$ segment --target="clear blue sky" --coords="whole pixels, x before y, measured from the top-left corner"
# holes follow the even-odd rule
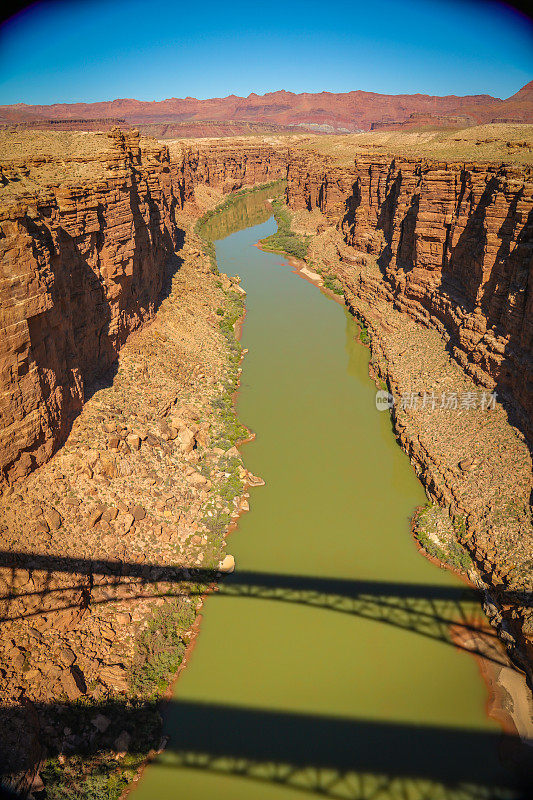
[[[533,35],[531,21],[503,3],[466,0],[351,0],[237,1],[123,0],[56,0],[37,3],[5,22],[0,30],[0,103],[90,102],[121,97],[149,100],[190,96],[201,98],[267,92],[283,88],[295,92],[367,90],[384,93],[470,94],[488,93],[505,99],[533,77]]]

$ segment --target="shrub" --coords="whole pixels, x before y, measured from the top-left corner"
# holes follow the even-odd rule
[[[299,235],[291,231],[290,216],[286,209],[285,201],[283,197],[278,197],[273,200],[272,204],[274,216],[278,225],[278,229],[275,233],[261,241],[261,246],[268,251],[285,253],[291,256],[304,260],[307,254],[311,237]]]

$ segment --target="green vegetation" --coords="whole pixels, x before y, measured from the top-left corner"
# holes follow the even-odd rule
[[[468,536],[466,528],[466,522],[464,516],[458,516],[453,519],[453,527],[456,538],[461,541],[465,540]]]
[[[215,246],[212,240],[212,229],[217,217],[221,216],[236,206],[246,196],[258,192],[267,192],[275,196],[281,193],[285,189],[286,181],[282,180],[280,181],[275,181],[265,184],[261,184],[232,193],[219,205],[203,214],[201,218],[197,221],[194,228],[195,232],[200,238],[202,242],[202,248],[210,259],[212,272],[218,275],[218,268],[216,262],[216,255]]]
[[[201,523],[210,533],[208,546],[204,551],[204,566],[208,568],[214,568],[220,559],[224,545],[224,538],[227,528],[231,521],[230,511],[234,505],[234,500],[242,495],[244,484],[241,475],[242,464],[239,458],[227,455],[220,458],[219,467],[225,474],[225,481],[217,487],[217,493],[208,500],[203,509],[204,513]]]
[[[323,271],[322,276],[323,281],[326,288],[338,295],[343,295],[344,293],[342,285],[338,279],[330,274]]]
[[[97,764],[93,761],[72,756],[63,766],[56,760],[49,760],[41,772],[41,776],[46,787],[46,800],[118,800],[135,773],[134,769],[124,769],[125,763],[119,768],[112,753],[107,757],[100,757]],[[136,766],[139,759],[135,759]],[[90,773],[86,772],[90,767]]]
[[[428,502],[425,506],[419,508],[413,517],[413,533],[420,544],[429,555],[448,565],[465,572],[469,569],[472,563],[470,556],[457,540],[460,536],[464,539],[465,527],[465,520],[461,517],[455,518],[452,523],[446,511],[433,503]]]
[[[195,617],[195,612],[189,599],[181,597],[176,601],[167,601],[153,616],[148,625],[136,639],[134,660],[130,678],[130,683],[136,696],[146,699],[156,699],[166,687],[180,665],[185,649],[183,635],[191,626]]]
[[[359,338],[362,343],[367,346],[370,346],[371,342],[371,337],[370,333],[368,329],[362,321],[358,321],[359,333]]]
[[[242,354],[242,348],[235,334],[235,324],[244,312],[244,303],[243,296],[230,290],[226,294],[227,302],[220,323],[220,329],[226,340],[228,351],[228,365],[225,378],[220,396],[212,401],[212,406],[217,412],[216,434],[213,445],[226,450],[249,436],[249,430],[237,420],[233,404],[233,395],[238,386],[239,376],[239,366]]]
[[[274,216],[278,225],[278,229],[275,233],[261,241],[262,248],[268,251],[282,253],[304,260],[307,254],[310,242],[310,236],[299,235],[291,231],[291,223],[289,214],[283,197],[278,197],[273,200],[272,205]]]
[[[40,771],[45,787],[46,800],[117,800],[134,777],[147,752],[159,746],[161,719],[155,703],[115,702],[90,703],[80,702],[58,707],[55,720],[56,728],[61,738],[65,729],[68,728],[87,742],[86,751],[76,755],[48,759]],[[108,728],[92,744],[91,735],[96,731],[92,721],[99,715],[105,717],[109,723]],[[129,735],[128,752],[117,761],[115,741],[124,731]]]
[[[334,293],[340,296],[344,295],[344,291],[341,283],[337,277],[329,272],[325,269],[317,265],[311,260],[307,259],[307,263],[312,270],[321,276],[325,287]]]

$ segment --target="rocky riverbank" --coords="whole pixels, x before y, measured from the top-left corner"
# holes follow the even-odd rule
[[[511,650],[518,642],[520,652],[514,652],[526,669],[531,661],[531,614],[530,603],[533,542],[529,501],[531,489],[531,455],[523,434],[509,422],[507,410],[491,393],[465,373],[450,353],[449,340],[444,331],[423,323],[396,306],[385,284],[376,258],[346,245],[336,228],[328,227],[313,240],[308,252],[308,261],[313,268],[336,278],[343,287],[347,305],[360,320],[363,338],[371,340],[372,355],[371,370],[378,386],[391,394],[393,424],[399,443],[407,453],[428,494],[430,505],[418,515],[416,529],[421,542],[431,552],[455,566],[468,570],[471,560],[482,580],[501,595],[501,611],[492,614]]]
[[[390,412],[395,435],[427,491],[428,504],[416,511],[411,528],[422,552],[433,561],[460,573],[485,593],[484,612],[499,634],[502,662],[504,648],[510,660],[505,668],[482,655],[498,646],[481,632],[463,645],[477,656],[490,696],[487,707],[490,716],[501,721],[505,730],[528,741],[533,740],[532,713],[531,559],[533,550],[529,500],[531,488],[531,455],[523,433],[510,424],[506,409],[489,393],[471,379],[449,353],[448,338],[424,320],[415,320],[401,307],[394,306],[375,257],[347,245],[340,231],[318,211],[292,211],[279,202],[275,207],[276,217],[281,213],[286,230],[283,240],[276,242],[274,236],[259,245],[287,253],[297,272],[338,300],[340,295],[359,323],[360,339],[372,350],[369,371],[386,403],[378,409]],[[304,249],[306,260],[294,259],[294,253]]]
[[[4,743],[19,788],[39,790],[41,771],[51,798],[91,790],[95,796],[117,797],[149,747],[157,747],[158,716],[153,701],[179,666],[200,601],[224,556],[224,532],[246,504],[247,475],[234,444],[247,433],[234,417],[231,398],[239,373],[240,349],[233,334],[244,296],[237,282],[215,274],[212,250],[198,234],[197,219],[237,189],[288,177],[289,208],[277,202],[281,226],[269,246],[306,259],[308,273],[344,300],[360,321],[361,339],[372,347],[371,370],[380,389],[391,394],[394,430],[428,492],[429,503],[416,519],[416,536],[429,553],[473,574],[487,590],[487,611],[513,656],[527,673],[533,660],[531,607],[533,554],[530,499],[532,462],[524,433],[528,435],[531,311],[525,291],[530,243],[531,175],[526,148],[508,148],[513,163],[502,168],[473,161],[486,148],[505,148],[500,138],[477,141],[475,128],[462,136],[414,143],[415,150],[389,155],[398,142],[333,137],[325,143],[308,136],[160,144],[118,129],[106,134],[4,134],[0,144],[1,239],[3,320],[0,340],[2,400],[2,624],[0,690],[5,701]],[[100,753],[94,761],[79,753]]]
[[[197,218],[182,215],[178,219],[185,233],[183,245],[167,265],[164,297],[153,322],[129,338],[115,367],[96,382],[65,443],[50,461],[2,494],[2,621],[0,688],[3,704],[4,730],[11,729],[1,742],[13,788],[32,792],[46,785],[47,797],[84,796],[117,797],[143,756],[158,743],[158,715],[154,704],[178,668],[192,632],[201,597],[224,564],[225,536],[230,525],[247,507],[247,485],[259,482],[246,472],[235,444],[249,434],[234,416],[232,397],[238,380],[241,351],[233,329],[242,312],[244,294],[237,281],[215,273],[193,228]],[[131,726],[131,714],[140,704],[145,706],[145,724]],[[187,582],[195,568],[203,576]],[[80,758],[85,749],[94,756]]]

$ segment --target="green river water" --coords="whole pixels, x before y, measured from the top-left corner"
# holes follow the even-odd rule
[[[282,258],[252,246],[277,228],[261,191],[242,200],[211,223],[220,271],[240,276],[247,293],[242,345],[248,348],[236,407],[240,418],[257,436],[242,449],[247,468],[264,479],[266,486],[251,490],[250,513],[244,515],[227,543],[236,560],[235,586],[245,572],[246,582],[276,589],[266,600],[252,589],[232,596],[213,593],[205,602],[200,633],[186,669],[175,684],[173,700],[164,714],[169,746],[146,770],[134,794],[135,800],[177,798],[185,800],[300,800],[311,795],[358,800],[365,798],[465,798],[514,797],[497,757],[499,727],[485,715],[486,690],[473,657],[450,644],[441,621],[444,605],[462,597],[463,586],[454,576],[428,562],[417,551],[408,527],[411,514],[426,497],[407,459],[395,441],[388,414],[375,411],[375,387],[368,376],[368,351],[356,340],[357,326],[346,310],[296,274]]]

